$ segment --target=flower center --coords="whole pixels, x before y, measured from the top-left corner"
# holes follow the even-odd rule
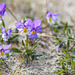
[[[35,31],[32,31],[32,34],[35,34]]]
[[[27,28],[25,28],[23,30],[25,34],[27,32]]]
[[[2,18],[1,14],[0,17],[1,18]]]
[[[8,39],[8,37],[5,37],[5,39]]]
[[[49,18],[49,22],[51,22],[51,18]]]
[[[4,54],[3,50],[2,52],[1,50],[1,56],[5,55]]]

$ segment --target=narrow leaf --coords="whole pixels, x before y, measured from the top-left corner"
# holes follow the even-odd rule
[[[20,50],[16,48],[12,48],[13,51],[17,53],[22,53],[22,51],[20,51]]]

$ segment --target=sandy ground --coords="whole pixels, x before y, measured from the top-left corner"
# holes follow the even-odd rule
[[[12,51],[10,52],[10,56],[8,60],[6,60],[6,64],[2,66],[2,75],[4,75],[9,74],[7,75],[9,75],[13,74],[11,75],[57,75],[52,73],[52,72],[56,70],[55,67],[59,65],[55,64],[58,62],[59,57],[56,55],[58,54],[57,51],[57,47],[56,47],[52,44],[54,43],[48,40],[50,40],[54,41],[52,39],[48,38],[41,38],[45,41],[40,40],[40,42],[39,42],[41,45],[38,44],[37,48],[34,50],[36,50],[36,54],[43,54],[45,55],[39,58],[37,59],[39,60],[35,60],[32,62],[30,62],[26,67],[25,60],[23,61],[22,66],[21,63],[22,59],[19,58],[18,60],[19,55],[20,57],[20,53],[15,53]],[[20,46],[21,46],[21,44],[18,48],[22,50],[23,51]],[[13,60],[14,58],[14,62],[13,64]],[[5,74],[4,74],[4,70],[5,72],[6,74]],[[15,46],[14,44],[13,46]],[[8,68],[7,66],[8,64]],[[20,65],[21,67],[20,69]],[[16,46],[17,48],[17,45]]]
[[[47,0],[47,8],[46,7],[46,0],[13,0],[15,2],[11,2],[12,0],[6,0],[8,1],[2,0],[0,0],[0,2],[4,2],[8,5],[7,6],[12,12],[16,17],[18,20],[18,21],[25,17],[25,16],[29,16],[35,18],[33,19],[38,18],[42,18],[40,17],[45,16],[46,11],[48,8],[48,11],[50,11],[54,13],[57,12],[59,13],[59,16],[58,21],[68,22],[70,25],[74,25],[75,23],[74,21],[75,17],[75,1],[73,0]],[[42,53],[40,54],[44,54],[46,55],[39,58],[37,59],[39,60],[35,60],[27,65],[26,67],[25,62],[23,62],[22,67],[20,70],[21,61],[19,60],[16,61],[16,60],[20,54],[18,52],[17,54],[11,51],[10,54],[10,56],[8,60],[6,60],[7,65],[8,63],[9,68],[6,68],[5,65],[1,67],[3,68],[2,70],[3,74],[1,75],[6,75],[6,72],[10,74],[7,75],[56,75],[52,73],[55,69],[56,71],[55,67],[57,66],[56,62],[57,64],[59,57],[57,55],[57,49],[59,48],[55,47],[55,46],[53,42],[52,43],[53,39],[51,38],[43,38],[45,37],[41,38],[44,40],[40,40],[40,42],[43,46],[43,47],[39,45],[38,46],[36,49],[36,53],[38,54]],[[15,29],[15,23],[17,22],[10,13],[11,12],[7,11],[8,13],[7,15],[3,17],[7,28],[11,28],[12,26],[12,29]],[[13,63],[13,59],[15,58],[16,63]],[[20,36],[19,40],[21,38]]]

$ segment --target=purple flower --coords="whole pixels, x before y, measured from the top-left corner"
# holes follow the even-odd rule
[[[9,38],[12,32],[12,30],[10,29],[8,29],[7,33],[5,27],[2,27],[2,35],[3,41],[8,41]]]
[[[51,14],[53,13],[49,12],[48,11],[47,15],[46,19],[47,17],[47,22],[51,25],[55,24],[55,21],[57,21],[58,17],[57,18],[58,14],[58,13]]]
[[[60,48],[63,46],[63,42],[61,41],[59,44],[58,48],[58,52],[60,52]]]
[[[6,4],[5,3],[1,3],[0,6],[0,18],[3,18],[2,17],[2,16],[7,14],[6,9]],[[3,19],[1,19],[1,20],[2,20]]]
[[[60,47],[58,47],[58,52],[60,52]]]
[[[18,28],[17,29],[20,33],[20,35],[24,37],[29,34],[30,30],[29,32],[29,28],[30,26],[29,25],[25,25],[21,22],[18,22],[14,25]]]
[[[10,44],[6,46],[5,45],[3,49],[0,45],[0,60],[2,58],[4,61],[7,57],[6,54],[10,52],[10,49],[8,49],[12,46],[11,45],[12,44]]]
[[[42,29],[41,24],[40,26],[41,22],[38,18],[34,20],[34,21],[33,23],[31,19],[28,19],[25,23],[25,25],[29,26],[29,29],[30,33],[29,38],[33,39],[38,38],[38,37],[37,33],[41,31]]]

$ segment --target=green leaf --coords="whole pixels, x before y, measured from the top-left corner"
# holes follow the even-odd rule
[[[59,31],[59,30],[53,27],[54,32],[58,33]]]
[[[56,69],[63,69],[60,67],[56,67]]]
[[[36,45],[40,42],[38,41],[37,41],[32,49],[33,50],[38,46]]]
[[[14,42],[18,44],[20,42],[16,39],[18,36],[19,35],[14,35],[13,37],[8,39],[7,43],[9,44],[15,39],[17,40]]]
[[[67,42],[67,48],[69,48],[70,44],[69,39]]]
[[[68,33],[71,34],[71,30],[69,29],[68,28]]]
[[[41,55],[34,55],[34,59],[37,60],[38,57],[44,56],[44,54],[39,54]]]
[[[11,38],[9,38],[9,41],[11,41],[18,37],[18,35],[15,35]]]
[[[0,75],[1,75],[1,71],[0,70]]]
[[[26,46],[25,44],[25,49],[28,50],[28,43],[29,45],[28,38],[28,34],[26,37],[26,42],[25,40]]]
[[[55,71],[52,73],[59,73],[57,74],[62,73],[65,71],[61,70],[57,70],[59,71]]]
[[[64,27],[64,30],[63,30],[65,33],[66,28],[67,30],[68,24],[67,22]]]
[[[26,52],[28,55],[32,55],[35,51],[28,49],[27,48]]]
[[[44,56],[44,54],[39,54],[41,55],[33,55],[36,57]]]
[[[22,45],[25,47],[24,41],[22,39]]]
[[[13,51],[17,53],[22,53],[22,51],[20,51],[20,50],[16,48],[12,48]]]
[[[36,45],[31,49],[33,50],[38,46]]]
[[[70,39],[74,40],[74,38],[70,37],[67,38]]]
[[[4,62],[4,60],[2,59],[0,59],[0,63]]]
[[[57,38],[55,38],[58,43],[60,42],[59,38],[55,37]]]
[[[23,57],[20,65],[20,69],[22,66],[22,64],[24,60],[24,59]]]
[[[23,24],[26,22],[25,17],[23,20]]]
[[[8,56],[9,56],[9,53],[5,54]]]
[[[66,34],[69,38],[69,35],[68,30]]]
[[[5,28],[5,24],[3,20],[2,19],[2,24]]]
[[[75,60],[75,56],[71,56],[73,60],[74,58]]]
[[[75,62],[75,59],[72,60]]]
[[[58,54],[58,56],[61,56],[61,54]]]
[[[2,33],[2,29],[0,29],[0,33]]]
[[[29,59],[27,57],[26,64],[28,64]]]

